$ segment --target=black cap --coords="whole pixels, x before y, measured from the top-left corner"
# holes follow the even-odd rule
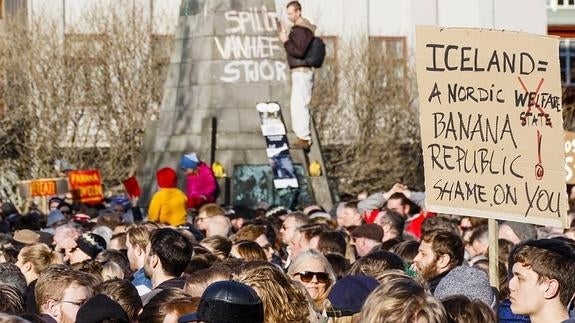
[[[200,320],[211,323],[264,323],[264,314],[262,301],[254,290],[250,286],[234,281],[218,281],[208,286],[201,298],[197,312],[185,315],[179,318],[178,322],[181,323]]]
[[[98,294],[91,298],[83,305],[79,308],[76,318],[76,323],[98,323],[108,319],[114,319],[114,322],[123,322],[127,323],[130,322],[127,314],[119,304],[104,294]]]

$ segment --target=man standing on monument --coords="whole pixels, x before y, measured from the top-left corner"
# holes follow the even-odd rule
[[[297,1],[292,1],[287,4],[287,10],[288,18],[293,24],[293,25],[288,35],[283,26],[279,23],[279,38],[284,45],[287,55],[288,64],[291,70],[292,88],[290,103],[292,128],[297,137],[297,140],[292,147],[309,150],[311,143],[310,123],[309,106],[311,99],[313,84],[313,70],[311,66],[304,61],[307,50],[314,37],[315,26],[306,19],[301,16],[301,4]]]

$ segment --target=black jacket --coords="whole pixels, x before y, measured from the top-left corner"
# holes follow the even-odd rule
[[[305,19],[301,18],[292,28],[288,36],[288,41],[283,44],[287,54],[288,64],[290,68],[303,67],[311,67],[304,62],[305,55],[310,44],[314,37],[315,26]]]

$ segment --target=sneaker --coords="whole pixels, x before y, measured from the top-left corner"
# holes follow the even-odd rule
[[[301,149],[307,152],[309,151],[311,146],[311,142],[310,140],[306,140],[299,138],[297,138],[297,140],[292,146],[292,148],[297,149]]]

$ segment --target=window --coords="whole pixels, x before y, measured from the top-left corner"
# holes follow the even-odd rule
[[[575,39],[561,39],[560,44],[559,54],[560,58],[561,74],[561,80],[563,85],[568,86],[575,86]]]
[[[575,0],[547,0],[547,6],[548,8],[553,10],[560,9],[575,9]]]
[[[105,36],[101,35],[85,34],[67,34],[65,40],[66,62],[67,72],[70,79],[71,91],[71,104],[78,106],[97,106],[102,105],[105,100],[103,93],[102,88],[108,84],[105,78],[107,77],[104,53],[105,40]]]
[[[373,36],[369,38],[368,52],[369,56],[368,64],[370,81],[376,88],[383,89],[390,85],[393,86],[402,85],[401,81],[404,77],[407,60],[406,37],[385,37]]]

